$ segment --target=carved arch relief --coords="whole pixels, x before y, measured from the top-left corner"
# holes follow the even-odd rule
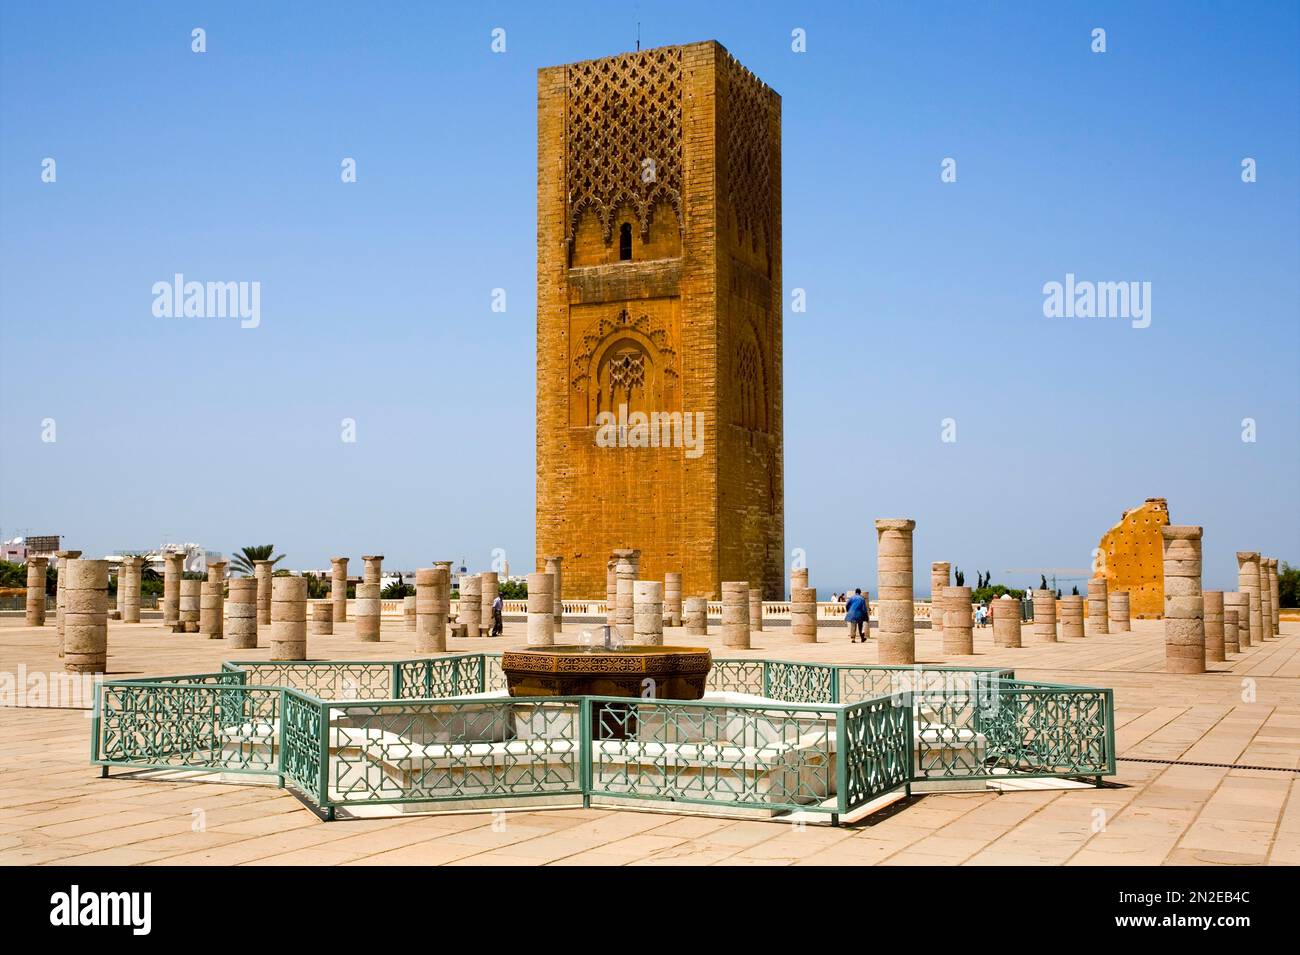
[[[643,313],[634,318],[627,308],[621,308],[613,317],[604,316],[589,325],[575,344],[578,349],[572,363],[571,387],[577,402],[570,405],[572,426],[592,426],[601,412],[619,413],[620,405],[627,405],[627,413],[680,410],[679,374],[676,351],[664,324]]]

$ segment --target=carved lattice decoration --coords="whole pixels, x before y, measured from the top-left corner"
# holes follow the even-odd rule
[[[621,206],[634,210],[642,236],[648,236],[655,205],[664,200],[674,208],[680,231],[684,224],[682,201],[682,66],[680,49],[668,48],[632,53],[576,64],[567,69],[568,119],[566,137],[566,181],[569,214],[567,240],[572,243],[580,218],[590,210],[598,217],[605,243],[612,241],[614,218]],[[653,176],[647,174],[646,160],[653,161]]]
[[[761,356],[755,342],[747,337],[736,346],[734,358],[734,378],[737,396],[736,423],[750,430],[766,430],[764,375]]]
[[[772,133],[772,108],[770,91],[762,81],[731,56],[724,57],[727,94],[720,99],[724,106],[726,157],[726,199],[742,241],[747,241],[754,252],[764,249],[770,254],[774,225],[773,199],[775,192],[776,149]]]

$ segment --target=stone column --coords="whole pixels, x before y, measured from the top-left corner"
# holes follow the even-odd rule
[[[333,635],[333,615],[334,605],[332,600],[318,599],[310,601],[311,611],[308,632],[313,635]]]
[[[969,655],[974,654],[973,643],[972,589],[968,586],[946,586],[942,592],[942,645],[944,654]],[[934,619],[934,595],[931,594],[931,621]]]
[[[562,556],[558,555],[544,557],[544,572],[551,574],[554,580],[553,606],[554,610],[554,632],[559,633],[563,631],[563,618],[564,614],[562,576]]]
[[[347,622],[347,609],[348,557],[332,557],[331,562],[331,596],[333,621],[340,623]]]
[[[121,558],[118,564],[116,580],[115,609],[112,618],[118,620],[123,619],[125,598],[125,564],[126,558]]]
[[[404,625],[407,630],[415,631],[417,618],[416,596],[405,596],[403,599],[403,611]]]
[[[1262,641],[1262,611],[1258,552],[1236,552],[1239,569],[1239,591],[1246,594],[1249,602],[1248,623],[1244,626],[1239,620],[1239,627],[1242,631],[1240,638],[1241,645],[1245,647],[1256,645]]]
[[[442,570],[444,574],[438,578],[441,582],[443,614],[445,618],[444,625],[452,623],[450,612],[452,569],[453,561],[433,561],[433,568]],[[418,600],[417,602],[417,626],[418,624]]]
[[[417,569],[416,576],[416,651],[424,654],[443,652],[447,649],[446,623],[449,612],[449,566],[434,565],[434,567]]]
[[[379,642],[381,626],[381,587],[379,583],[364,582],[356,586],[355,628],[356,638],[363,642]]]
[[[1280,587],[1278,574],[1279,562],[1278,558],[1270,558],[1268,562],[1268,579],[1272,610],[1272,620],[1273,632],[1274,636],[1280,636]]]
[[[223,611],[226,561],[215,561],[207,565],[207,580],[202,583],[200,597],[200,632],[212,639],[221,639],[223,635]]]
[[[103,673],[106,666],[109,564],[104,560],[69,559],[60,563],[60,578],[67,577],[64,586],[64,611],[63,615],[65,670],[78,673]]]
[[[1060,619],[1062,639],[1080,639],[1085,637],[1084,598],[1080,595],[1070,595],[1061,597],[1059,615]],[[1089,612],[1093,611],[1091,584],[1089,584]]]
[[[272,622],[271,611],[272,596],[273,562],[269,560],[254,561],[254,574],[258,584],[258,594],[257,601],[259,625],[268,625]]]
[[[790,578],[790,586],[791,600],[796,589],[809,589],[809,569],[807,566],[798,568],[792,568]]]
[[[1207,652],[1203,596],[1201,586],[1201,546],[1202,528],[1198,526],[1166,525],[1161,528],[1163,549],[1164,583],[1164,623],[1166,654],[1166,671],[1172,673],[1204,673]]]
[[[815,588],[797,587],[792,590],[791,596],[790,613],[792,635],[796,643],[817,643],[817,592]]]
[[[1225,614],[1224,593],[1220,591],[1204,591],[1203,596],[1205,647],[1205,662],[1221,662],[1226,660],[1225,652],[1226,643],[1224,618]]]
[[[383,555],[371,555],[367,556],[363,555],[363,582],[367,583],[378,584],[382,584],[382,567]]]
[[[882,519],[875,522],[878,535],[878,590],[879,640],[878,663],[888,665],[912,665],[915,661],[914,602],[912,554],[914,519]]]
[[[183,573],[184,554],[164,553],[163,625],[165,629],[171,629],[174,633],[179,620],[179,603],[180,583]]]
[[[125,572],[125,593],[122,618],[124,622],[140,623],[142,567],[144,562],[144,557],[136,556],[127,558],[124,562]],[[119,590],[123,584],[119,581]]]
[[[678,572],[666,572],[664,582],[664,598],[665,610],[670,626],[677,627],[682,625],[683,608],[682,603],[682,574]]]
[[[1240,653],[1237,632],[1237,625],[1238,615],[1236,610],[1226,606],[1223,613],[1224,645],[1225,658],[1228,653]],[[1225,591],[1225,599],[1227,594]]]
[[[1034,617],[1031,629],[1031,643],[1036,644],[1053,643],[1058,642],[1056,627],[1056,599],[1055,594],[1052,590],[1034,589],[1032,594]]]
[[[252,649],[257,647],[258,628],[257,613],[258,581],[254,578],[232,578],[229,582],[229,598],[224,608],[225,632],[229,647],[233,649]]]
[[[46,581],[48,565],[48,557],[28,557],[26,572],[26,588],[25,625],[32,627],[44,626],[46,614]]]
[[[466,627],[466,636],[470,638],[476,638],[480,636],[481,617],[481,581],[477,575],[461,575],[459,582],[458,623]]]
[[[692,636],[707,636],[707,598],[700,596],[684,598],[684,626],[686,634]]]
[[[723,581],[721,585],[722,593],[722,628],[723,643],[725,647],[746,649],[750,648],[749,613],[749,600],[750,588],[747,581]]]
[[[65,576],[64,571],[65,567],[70,561],[80,558],[82,552],[78,550],[62,550],[55,553],[57,564],[56,605],[56,618],[58,641],[58,653],[61,658],[65,656],[64,641],[64,604],[63,593]]]
[[[493,624],[492,607],[495,600],[499,594],[499,574],[493,570],[479,574],[481,590],[480,604],[481,602],[480,626],[490,632]]]
[[[637,645],[659,646],[663,644],[664,586],[662,582],[653,580],[639,580],[634,582],[634,616],[633,643]]]
[[[636,572],[633,560],[634,551],[628,550],[615,551],[618,556],[618,562],[616,567],[617,583],[615,625],[625,642],[632,641],[634,622],[634,607],[633,584],[636,578]]]
[[[931,609],[930,613],[931,629],[937,635],[942,635],[945,623],[944,619],[946,611],[946,590],[950,584],[950,575],[951,563],[946,561],[932,562],[931,574],[930,599]]]
[[[1240,653],[1248,645],[1249,633],[1249,596],[1238,591],[1224,592],[1224,620],[1225,634],[1224,638],[1225,652]],[[1235,630],[1229,625],[1235,614]]]
[[[606,585],[606,624],[613,627],[616,623],[617,611],[617,558],[612,556],[607,562]]]
[[[201,580],[183,579],[180,581],[179,632],[190,633],[199,633],[202,588],[205,582]]]
[[[880,626],[878,660],[883,665],[910,665],[917,661],[917,631],[914,620],[915,612],[911,574],[911,533],[917,526],[917,522],[903,518],[885,518],[876,522],[876,578],[878,582]],[[870,636],[870,621],[866,630]]]
[[[995,645],[999,647],[1018,648],[1022,646],[1021,625],[1021,602],[1015,599],[1003,600],[999,598],[991,601],[991,606],[993,613],[993,636]]]
[[[554,577],[548,573],[542,572],[527,574],[527,642],[529,646],[549,646],[554,644]]]
[[[1261,606],[1261,639],[1271,640],[1274,634],[1273,623],[1273,612],[1271,592],[1271,583],[1268,570],[1269,558],[1261,556],[1258,561],[1259,567]]]
[[[270,660],[306,660],[306,643],[307,631],[306,620],[307,582],[305,578],[296,576],[279,576],[272,579]]]
[[[1108,624],[1110,632],[1131,632],[1129,592],[1125,591],[1115,591],[1108,594]]]
[[[1109,615],[1108,580],[1103,577],[1097,577],[1089,580],[1087,584],[1087,614],[1086,631],[1088,635],[1105,635],[1109,633]]]
[[[763,596],[761,588],[751,586],[749,602],[750,633],[759,633],[763,631]]]

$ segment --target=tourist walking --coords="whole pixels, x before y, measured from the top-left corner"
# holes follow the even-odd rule
[[[862,636],[862,642],[866,643],[867,637],[863,627],[868,625],[869,610],[866,600],[862,597],[860,588],[855,588],[854,595],[848,600],[846,610],[846,619],[852,642],[856,642],[858,637]]]
[[[492,627],[490,632],[490,636],[495,637],[503,635],[503,601],[499,592],[493,600],[492,607]]]

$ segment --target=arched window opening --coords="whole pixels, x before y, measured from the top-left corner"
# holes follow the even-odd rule
[[[620,261],[628,261],[632,259],[632,229],[630,223],[624,223],[620,226],[619,235],[619,257]]]

